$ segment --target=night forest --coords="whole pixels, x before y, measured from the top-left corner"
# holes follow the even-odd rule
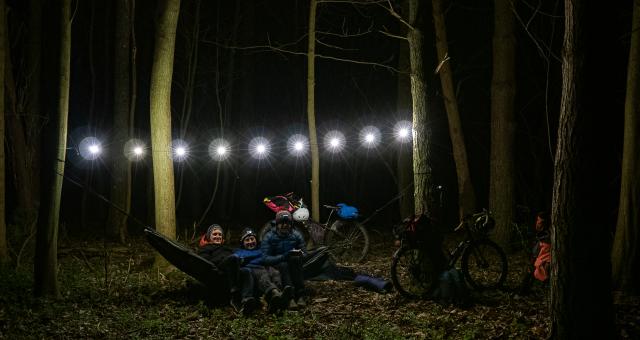
[[[249,1],[193,0],[0,0],[0,93],[0,132],[4,141],[0,161],[0,338],[379,338],[464,339],[509,338],[596,339],[640,338],[640,35],[640,0],[609,2],[569,0],[253,0]],[[226,247],[243,247],[245,228],[268,231],[275,212],[265,199],[290,193],[303,200],[294,209],[308,208],[308,222],[293,217],[309,249],[326,249],[331,265],[389,283],[381,290],[349,280],[323,279],[306,280],[307,307],[271,311],[266,293],[263,305],[250,315],[230,305],[227,290],[186,270],[214,223],[223,227]],[[436,298],[450,278],[437,273],[412,279],[428,289],[417,298],[404,294],[395,269],[404,248],[415,246],[420,270],[428,271],[425,256],[437,248],[448,253],[468,241],[482,234],[480,243],[495,245],[506,256],[500,283],[488,290],[477,286],[470,276],[465,252],[449,266],[463,274],[464,303]],[[340,218],[364,229],[366,249],[356,259],[339,257]],[[548,217],[548,258],[545,280],[531,279],[540,239],[536,223],[538,213]],[[421,216],[442,243],[427,249],[422,241],[406,236],[415,216]],[[341,202],[357,208],[360,215],[352,220],[331,209]],[[178,261],[154,244],[150,234],[156,237],[182,256]],[[490,227],[480,231],[476,218],[485,208]],[[480,277],[491,277],[490,266],[480,270]],[[321,242],[313,233],[324,226]]]

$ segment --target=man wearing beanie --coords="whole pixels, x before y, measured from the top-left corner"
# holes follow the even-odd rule
[[[199,244],[198,255],[215,264],[223,273],[226,279],[231,295],[230,303],[235,309],[240,311],[243,315],[247,315],[253,312],[257,305],[257,302],[253,296],[254,288],[253,276],[249,270],[243,270],[240,266],[240,258],[233,255],[233,250],[224,244],[224,231],[220,225],[214,224],[208,227],[207,231],[201,238]]]
[[[272,228],[265,236],[262,242],[261,247],[263,255],[263,264],[270,266],[274,266],[281,273],[282,281],[285,286],[290,285],[294,287],[295,291],[295,299],[290,300],[289,307],[294,308],[306,306],[306,293],[303,276],[303,263],[302,258],[306,251],[304,239],[298,230],[293,229],[293,219],[291,213],[285,210],[282,210],[276,213],[275,220],[275,228]]]

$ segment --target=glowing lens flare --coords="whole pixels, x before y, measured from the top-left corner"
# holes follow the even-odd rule
[[[361,142],[365,147],[369,148],[373,148],[377,146],[380,142],[381,138],[380,139],[381,134],[379,129],[374,126],[366,126],[361,130],[360,134],[360,138]]]
[[[326,148],[331,152],[340,152],[344,148],[346,143],[344,135],[341,131],[333,130],[327,133],[324,138]]]
[[[180,139],[175,139],[172,144],[173,153],[173,159],[176,161],[181,162],[185,160],[189,157],[189,150],[188,145],[185,141]]]
[[[93,137],[85,137],[80,143],[79,148],[79,152],[82,157],[87,160],[95,160],[101,155],[102,151],[102,144],[97,138]]]
[[[228,141],[222,138],[217,138],[212,141],[209,145],[208,150],[210,157],[215,161],[222,161],[230,157],[231,153],[231,147]]]
[[[267,158],[270,152],[271,148],[269,141],[263,137],[255,137],[250,141],[249,146],[249,150],[252,156],[257,159],[263,159]]]
[[[124,149],[124,153],[125,157],[131,161],[138,161],[144,158],[146,152],[146,148],[145,143],[138,139],[131,139],[125,143]]]
[[[289,138],[287,142],[287,148],[290,154],[299,157],[305,155],[309,148],[309,143],[307,137],[303,135],[299,134],[295,134]]]
[[[397,122],[394,128],[394,133],[396,137],[396,139],[403,143],[406,142],[410,141],[412,138],[412,123],[409,121],[403,121]]]

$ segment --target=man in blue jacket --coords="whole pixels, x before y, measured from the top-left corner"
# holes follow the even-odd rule
[[[297,230],[293,229],[293,221],[291,213],[285,210],[276,213],[275,222],[275,228],[272,228],[265,236],[261,244],[261,248],[263,256],[262,261],[265,265],[274,266],[281,273],[282,279],[283,286],[292,285],[295,290],[295,299],[290,302],[289,308],[303,307],[306,306],[306,295],[303,276],[303,257],[306,253],[305,242],[303,237]]]

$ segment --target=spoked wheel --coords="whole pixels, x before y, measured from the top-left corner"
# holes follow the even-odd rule
[[[462,271],[468,283],[476,290],[493,289],[500,287],[505,282],[507,275],[507,259],[505,254],[501,248],[495,243],[489,240],[480,240],[472,243],[465,250],[462,257]]]
[[[398,293],[405,297],[412,299],[426,298],[434,287],[437,281],[437,275],[435,275],[435,271],[433,263],[425,252],[414,248],[402,247],[394,253],[391,269],[391,279],[394,287]]]
[[[346,221],[338,220],[333,223],[326,233],[326,239],[325,243],[329,248],[330,252],[337,262],[341,263],[350,262],[362,262],[366,258],[369,248],[369,236],[367,231],[363,225],[356,221]]]

